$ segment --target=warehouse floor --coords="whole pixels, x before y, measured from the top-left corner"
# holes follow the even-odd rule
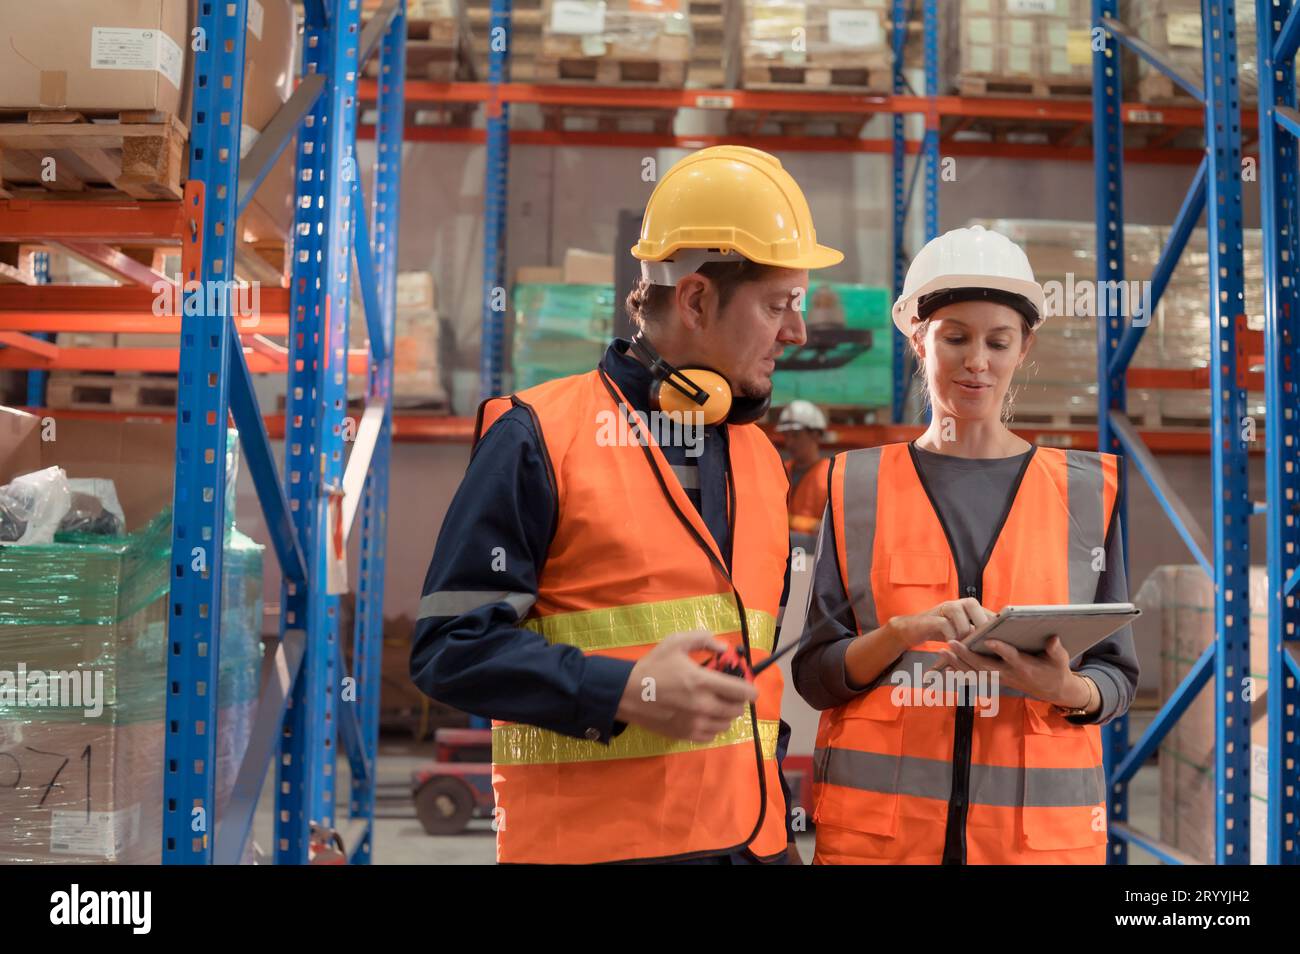
[[[375,827],[375,859],[382,864],[492,864],[495,860],[495,843],[488,819],[472,821],[468,831],[460,835],[436,837],[426,835],[416,818],[409,787],[411,770],[429,759],[432,744],[416,745],[395,740],[381,740]],[[1129,789],[1131,822],[1140,831],[1155,834],[1159,832],[1159,771],[1156,766],[1148,765],[1139,771]],[[254,842],[263,853],[269,853],[272,844],[274,776],[267,779],[254,826]],[[1132,712],[1130,720],[1131,737],[1136,739],[1151,721],[1152,711]],[[799,848],[806,863],[812,861],[815,837],[812,833],[799,837]],[[1145,851],[1135,848],[1129,853],[1132,864],[1155,864],[1155,859]],[[341,759],[337,791],[346,794],[348,783],[347,762]]]

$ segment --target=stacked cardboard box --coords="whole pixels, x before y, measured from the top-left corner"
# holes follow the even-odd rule
[[[394,407],[407,408],[443,407],[446,403],[446,392],[442,380],[440,353],[440,323],[436,305],[436,290],[432,275],[426,271],[400,272],[396,280],[396,290],[393,351],[394,370],[392,391]],[[368,325],[359,287],[355,287],[350,309],[349,349],[364,348],[369,340]],[[363,378],[354,375],[350,380],[349,397],[354,400],[363,397],[365,382]]]
[[[635,83],[674,86],[684,85],[691,44],[690,25],[679,0],[542,0],[541,49],[533,68],[536,80],[588,80],[603,83]]]
[[[0,484],[18,475],[57,464],[72,477],[103,476],[114,482],[129,532],[123,537],[60,536],[51,545],[0,548],[0,842],[0,862],[156,863],[160,860],[169,570],[171,559],[170,500],[174,426],[142,421],[110,423],[55,419],[52,433],[39,418],[0,408]],[[222,613],[215,762],[218,816],[226,802],[251,732],[259,680],[263,549],[233,527],[237,440],[232,431],[227,446],[226,526],[224,531]],[[69,704],[35,706],[36,694],[17,695],[21,671],[30,689],[36,672],[70,673],[98,688],[96,706]]]
[[[1092,76],[1092,54],[1089,39],[1092,0],[944,0],[944,20],[958,25],[939,41],[944,44],[946,73],[962,95],[1089,95]]]
[[[816,88],[840,86],[885,91],[892,89],[892,4],[887,0],[845,0],[800,2],[796,0],[738,0],[727,8],[728,85],[752,88],[797,86]],[[909,57],[919,52],[919,43],[908,48]]]
[[[972,220],[1007,235],[1025,250],[1037,279],[1044,284],[1050,317],[1038,330],[1032,352],[1014,384],[1015,420],[1025,423],[1039,422],[1060,425],[1096,423],[1097,401],[1095,225],[1057,220]],[[1208,367],[1210,356],[1209,269],[1205,230],[1194,231],[1131,362],[1131,366],[1183,370]],[[1131,387],[1128,391],[1129,415],[1146,425],[1203,426],[1209,421],[1210,397],[1206,390],[1145,390]],[[1144,290],[1168,236],[1167,227],[1129,226],[1125,227],[1125,279],[1133,283],[1119,294],[1126,315],[1140,310]],[[1246,230],[1244,255],[1247,323],[1250,328],[1262,328],[1262,259],[1260,230]],[[1250,393],[1247,411],[1263,420],[1263,395]]]
[[[1163,60],[1198,85],[1203,84],[1203,38],[1200,0],[1125,0],[1120,11],[1125,22],[1159,53]],[[1193,101],[1192,97],[1164,74],[1135,54],[1127,53],[1123,65],[1126,91],[1141,102]],[[1258,87],[1255,11],[1255,3],[1241,2],[1235,5],[1239,89],[1243,101],[1254,102]]]
[[[174,190],[187,160],[183,132],[190,122],[191,31],[195,14],[190,0],[102,0],[91,8],[77,0],[50,0],[42,4],[10,5],[0,29],[0,109],[30,111],[50,129],[48,135],[66,137],[58,167],[66,173],[60,189],[105,181],[131,191],[130,183]],[[240,152],[244,154],[293,90],[297,23],[292,0],[249,0]],[[276,164],[240,219],[239,234],[247,242],[284,241],[292,227],[294,150],[287,149]],[[79,137],[85,125],[71,120],[107,116],[132,129],[159,129],[158,136],[127,136],[115,150]],[[42,185],[19,148],[10,149],[3,172],[7,182],[38,188]],[[163,132],[174,127],[183,131],[175,137]],[[138,182],[151,174],[157,183]],[[95,131],[106,134],[110,131],[101,124]]]
[[[1212,679],[1165,737],[1159,748],[1161,840],[1205,863],[1215,863],[1215,687]],[[1139,638],[1158,639],[1161,647],[1161,699],[1167,700],[1215,638],[1213,582],[1198,565],[1159,566],[1144,583],[1134,600],[1145,611],[1134,631]],[[1251,567],[1249,588],[1250,608],[1249,674],[1242,674],[1251,692],[1250,863],[1266,864],[1267,754],[1267,575],[1264,567]]]

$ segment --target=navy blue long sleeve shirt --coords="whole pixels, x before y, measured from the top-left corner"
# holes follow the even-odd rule
[[[417,686],[429,696],[474,715],[535,725],[562,734],[606,743],[624,727],[615,717],[633,662],[589,655],[574,647],[549,643],[542,635],[519,626],[538,593],[538,582],[558,517],[544,450],[528,410],[516,407],[503,414],[475,446],[465,477],[444,518],[424,585],[419,618],[413,634],[410,675]],[[727,428],[706,427],[698,448],[669,443],[661,447],[729,564],[732,539],[727,510]],[[647,411],[651,376],[647,369],[626,353],[627,341],[615,340],[600,363],[635,410]],[[782,723],[776,752],[782,761],[789,742],[789,727]]]

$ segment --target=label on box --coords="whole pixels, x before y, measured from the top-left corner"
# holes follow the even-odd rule
[[[862,48],[877,47],[882,44],[883,38],[879,16],[876,11],[859,9],[832,9],[827,10],[828,24],[828,35],[831,43],[840,46]]]
[[[1185,13],[1177,14],[1171,13],[1166,15],[1166,37],[1168,45],[1200,48],[1202,44],[1202,30],[1201,17],[1199,13]]]
[[[599,34],[603,32],[606,4],[601,0],[554,0],[551,11],[550,29],[552,33],[579,35]]]
[[[1006,10],[1009,14],[1017,15],[1055,14],[1056,10],[1056,0],[1006,0]]]
[[[94,812],[58,810],[51,811],[50,852],[54,854],[87,855],[106,860],[116,860],[139,836],[140,805],[109,812]]]
[[[1093,56],[1090,31],[1086,29],[1068,30],[1066,45],[1067,58],[1070,65],[1087,65],[1092,62]]]
[[[678,35],[689,36],[691,31],[689,21],[683,13],[671,13],[665,19],[663,25],[663,31],[665,35]]]
[[[183,57],[180,48],[171,38],[161,31],[124,28],[93,27],[91,45],[91,69],[155,71],[161,74],[180,89]]]
[[[259,42],[262,38],[264,20],[264,9],[258,0],[249,0],[248,6],[247,19],[248,29]]]
[[[606,53],[606,45],[602,35],[598,34],[585,34],[581,36],[580,44],[582,53],[585,56],[595,57],[602,56]]]

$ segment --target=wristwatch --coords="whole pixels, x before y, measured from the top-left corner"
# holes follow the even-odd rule
[[[1055,706],[1056,710],[1065,717],[1077,717],[1089,715],[1094,699],[1094,692],[1099,698],[1099,692],[1093,680],[1089,676],[1080,675],[1081,679],[1085,682],[1088,690],[1088,698],[1083,707],[1077,708],[1070,708],[1059,705]]]

